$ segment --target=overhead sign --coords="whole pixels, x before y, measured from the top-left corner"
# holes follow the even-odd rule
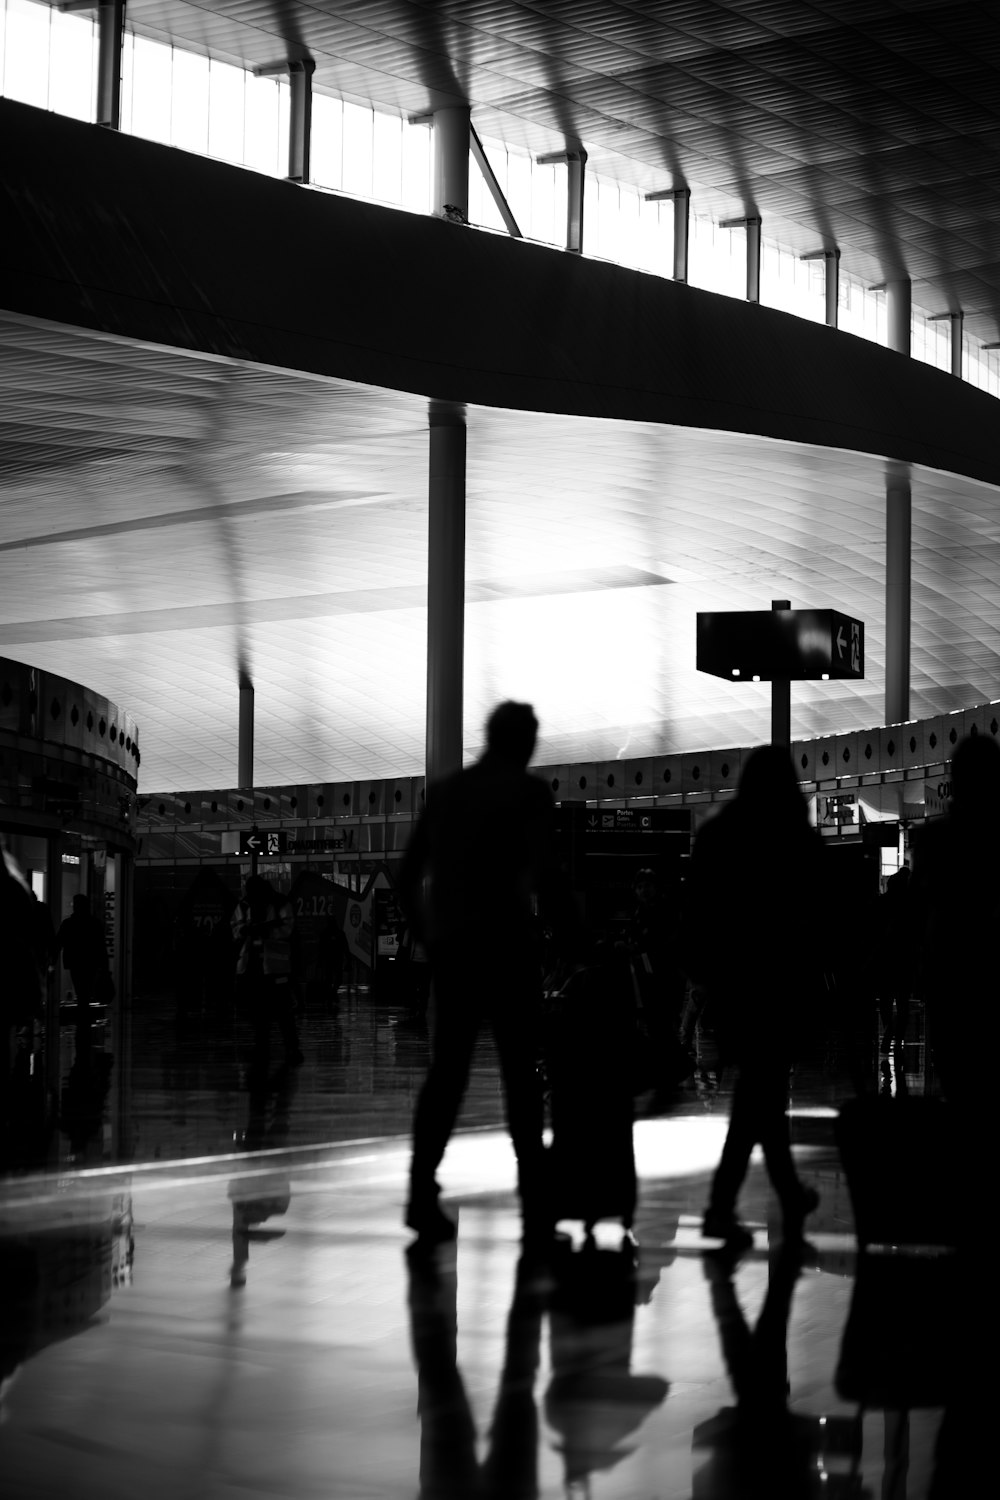
[[[244,855],[266,857],[285,853],[287,849],[287,833],[282,830],[261,830],[253,829],[241,835],[240,853]]]
[[[834,610],[788,610],[698,612],[697,619],[696,665],[699,670],[734,681],[857,679],[864,678],[864,622]]]
[[[678,818],[678,810],[652,808],[646,809],[630,808],[588,809],[583,817],[584,831],[587,835],[627,834],[657,834],[666,831],[688,831],[690,816],[683,813]]]

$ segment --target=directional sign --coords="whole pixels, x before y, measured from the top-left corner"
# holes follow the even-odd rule
[[[275,856],[287,852],[287,833],[282,830],[261,830],[253,829],[242,834],[240,848],[241,855]]]
[[[856,679],[864,677],[864,623],[834,610],[779,610],[697,613],[696,665],[699,670],[735,681]]]
[[[596,834],[600,835],[630,833],[637,834],[650,834],[668,831],[687,830],[688,818],[682,813],[679,818],[676,810],[655,808],[643,809],[630,807],[626,808],[598,809],[588,810],[584,819],[584,832],[589,835]]]

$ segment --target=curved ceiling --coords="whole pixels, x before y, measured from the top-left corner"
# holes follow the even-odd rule
[[[964,311],[969,330],[988,343],[1000,338],[1000,206],[995,187],[1000,138],[1000,7],[974,0],[684,0],[684,4],[606,0],[288,0],[280,5],[244,0],[128,0],[129,24],[142,33],[254,67],[308,54],[316,61],[315,88],[413,115],[458,100],[471,103],[479,132],[538,153],[583,144],[592,170],[650,191],[688,185],[695,210],[717,219],[754,211],[764,217],[764,234],[800,253],[840,247],[844,269],[870,284],[905,275],[914,282],[914,304],[933,314]]]
[[[140,726],[144,791],[234,785],[237,759],[237,651],[247,651],[257,692],[257,785],[420,774],[424,753],[427,401],[419,396],[200,356],[8,317],[0,329],[0,653],[54,671],[108,696],[134,714]],[[775,596],[801,607],[836,607],[866,620],[867,680],[795,685],[792,733],[799,738],[879,722],[884,698],[884,463],[867,456],[728,433],[476,407],[469,410],[466,745],[477,746],[486,712],[503,695],[533,700],[543,725],[538,757],[545,762],[636,756],[758,741],[769,737],[768,687],[725,683],[694,671],[694,616],[700,608],[765,608]],[[926,469],[913,469],[913,715],[926,715],[1000,696],[999,489]]]

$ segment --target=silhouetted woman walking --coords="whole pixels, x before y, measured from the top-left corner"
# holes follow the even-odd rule
[[[789,1073],[798,1031],[816,996],[820,975],[814,929],[822,909],[819,838],[809,825],[807,805],[799,790],[790,756],[779,746],[756,748],[746,762],[736,798],[700,830],[695,842],[687,891],[689,966],[691,978],[708,989],[722,1061],[738,1067],[729,1128],[704,1219],[704,1234],[747,1249],[753,1238],[737,1219],[736,1204],[754,1144],[761,1143],[770,1180],[782,1205],[786,1237],[800,1237],[805,1216],[818,1205],[818,1195],[799,1181],[792,1158],[786,1109]]]

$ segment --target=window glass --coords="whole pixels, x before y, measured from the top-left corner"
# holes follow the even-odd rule
[[[243,163],[244,154],[245,72],[240,68],[212,59],[210,63],[209,80],[209,155],[235,163]]]
[[[311,164],[311,174],[313,182],[329,188],[341,188],[343,183],[343,107],[341,101],[325,95],[315,94],[312,101]]]
[[[392,204],[399,204],[402,200],[402,121],[400,117],[375,110],[373,117],[373,177],[372,192],[375,199]]]
[[[372,109],[344,101],[343,189],[359,196],[370,197],[372,192],[373,142],[373,113]]]
[[[169,144],[171,136],[171,94],[172,60],[170,47],[136,35],[134,44],[132,118],[132,133],[150,139]]]
[[[290,102],[291,95],[290,83],[284,78],[278,78],[276,84],[278,107],[277,176],[286,176],[289,160]],[[311,141],[310,144],[310,181],[312,172],[311,161]]]
[[[671,275],[673,267],[673,202],[648,201],[641,197],[639,207],[638,254],[636,263],[640,269],[663,276]]]
[[[272,175],[287,175],[287,159],[279,164],[278,155],[278,88],[276,79],[271,77],[257,77],[248,72],[245,76],[245,94],[244,163],[255,170]]]
[[[469,219],[472,224],[498,230],[505,230],[506,226],[485,178],[475,159],[470,156],[469,193]],[[519,224],[519,228],[525,233],[524,226]]]
[[[555,164],[541,164],[533,160],[531,178],[531,212],[530,229],[525,231],[523,226],[519,226],[533,238],[548,243],[556,243],[555,207],[556,203]]]
[[[531,169],[532,165],[531,158],[525,153],[512,150],[507,150],[506,198],[515,219],[524,234],[530,234],[532,198]]]
[[[179,148],[203,154],[208,153],[209,109],[209,60],[205,57],[175,48],[173,62],[173,104],[171,126],[172,143]]]
[[[429,213],[431,204],[431,128],[426,125],[411,125],[404,119],[402,129],[402,204],[414,212]]]
[[[95,22],[87,16],[53,10],[51,16],[48,107],[64,115],[92,123],[96,117],[97,48]]]
[[[5,40],[3,91],[8,98],[44,109],[48,107],[48,77],[50,12],[48,7],[25,0],[7,0]]]
[[[765,240],[762,244],[760,285],[761,289],[761,303],[812,321],[825,322],[825,270],[823,261],[802,261],[797,254]]]
[[[121,98],[121,128],[124,133],[132,133],[132,114],[134,71],[134,34],[126,30],[123,42]]]

